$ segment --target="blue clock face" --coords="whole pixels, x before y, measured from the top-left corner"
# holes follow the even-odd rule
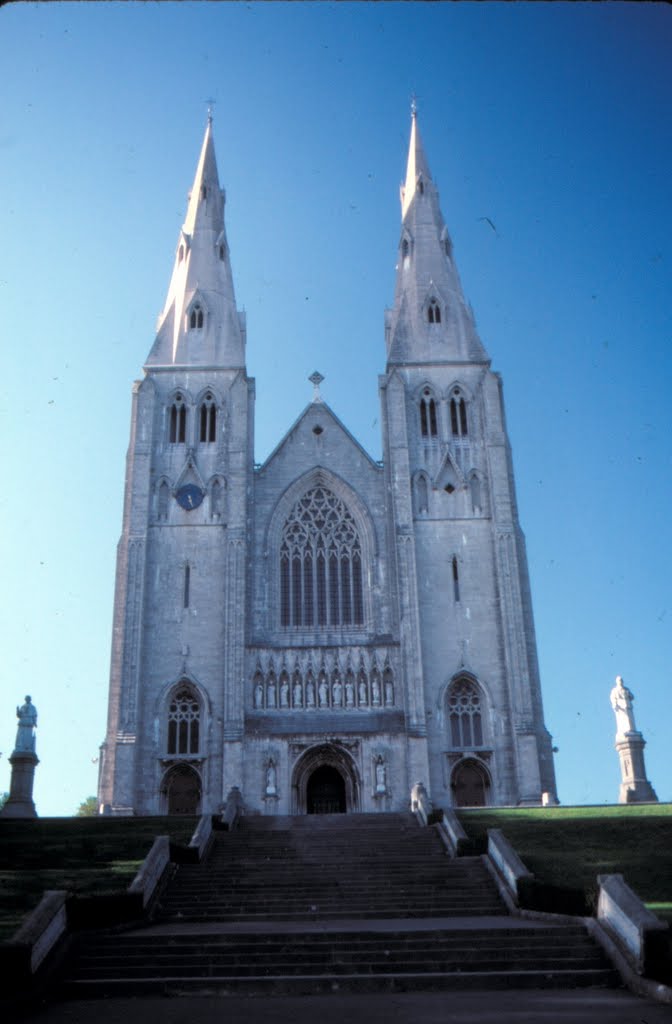
[[[194,484],[187,484],[180,487],[176,494],[176,500],[181,507],[188,511],[196,508],[203,502],[204,493],[200,487]]]

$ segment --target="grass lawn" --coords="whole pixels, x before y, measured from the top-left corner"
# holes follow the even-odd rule
[[[43,892],[48,889],[65,889],[83,896],[122,893],[129,885],[157,835],[169,835],[173,842],[187,845],[199,819],[174,817],[118,818],[97,817],[93,818],[43,818],[22,820],[0,819],[0,942],[9,939],[26,913],[37,905]]]
[[[500,828],[528,868],[544,883],[583,890],[590,896],[596,892],[596,878],[598,874],[620,873],[645,903],[668,920],[672,920],[672,804],[596,807],[496,808],[465,810],[457,812],[469,837],[483,839],[488,828]]]

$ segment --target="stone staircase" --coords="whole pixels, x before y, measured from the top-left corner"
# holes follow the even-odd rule
[[[243,818],[234,833],[217,833],[214,848],[205,863],[180,866],[178,877],[162,901],[159,918],[166,921],[274,921],[438,917],[506,913],[491,878],[480,858],[451,859],[434,828],[421,829],[412,814],[333,815]]]
[[[435,828],[420,828],[412,815],[364,814],[242,819],[234,833],[216,833],[212,849],[203,863],[180,865],[150,925],[132,931],[90,934],[79,938],[62,986],[63,995],[84,997],[151,994],[262,992],[272,994],[344,991],[415,991],[451,988],[567,987],[618,985],[618,976],[581,927],[532,922],[508,916],[481,857],[449,858]]]

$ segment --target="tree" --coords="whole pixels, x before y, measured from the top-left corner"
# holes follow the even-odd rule
[[[96,796],[88,796],[80,805],[75,814],[76,817],[92,817],[98,815],[98,804]]]
[[[4,807],[9,797],[9,793],[8,792],[4,792],[0,794],[0,811]]]

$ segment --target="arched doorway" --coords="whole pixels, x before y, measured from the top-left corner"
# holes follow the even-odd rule
[[[470,807],[487,806],[487,795],[490,783],[486,767],[472,759],[465,759],[456,766],[453,772],[451,785],[454,795],[454,805],[460,807]]]
[[[201,792],[201,783],[199,775],[190,765],[180,764],[172,768],[165,776],[162,791],[164,797],[166,812],[170,815],[196,815],[200,812]]]
[[[311,773],[307,782],[306,793],[306,809],[308,814],[346,813],[346,804],[345,783],[342,775],[338,770],[330,765],[323,765]]]
[[[349,813],[358,811],[360,806],[360,783],[354,760],[348,749],[337,742],[317,745],[305,751],[296,761],[292,774],[292,813],[298,814],[333,813]]]

